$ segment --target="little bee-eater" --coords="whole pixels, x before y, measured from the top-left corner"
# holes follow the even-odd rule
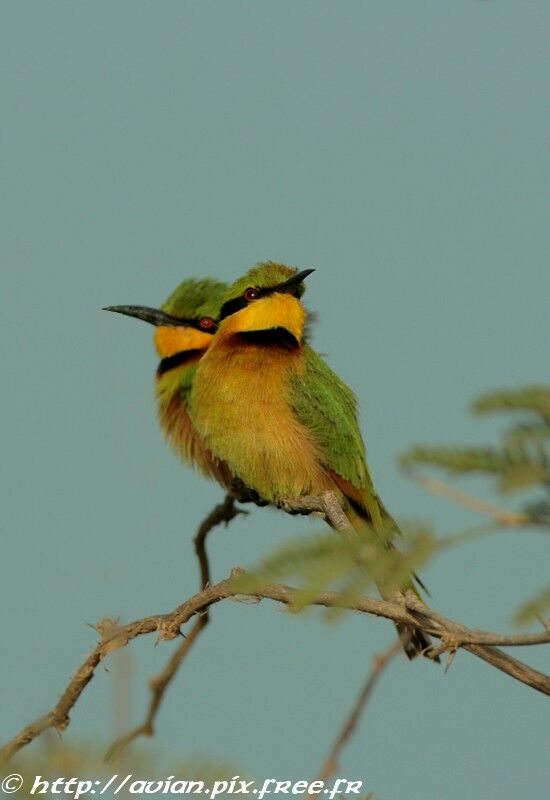
[[[159,309],[140,306],[110,306],[105,309],[144,320],[155,326],[154,340],[160,360],[156,374],[156,392],[159,421],[167,439],[178,455],[187,463],[198,468],[205,475],[213,478],[226,488],[232,488],[232,477],[226,465],[212,453],[194,427],[190,419],[188,410],[191,389],[198,364],[213,340],[222,301],[227,289],[225,284],[212,279],[196,280],[191,279],[183,281]]]
[[[228,289],[221,306],[217,334],[198,365],[191,391],[190,414],[195,427],[213,453],[230,467],[232,474],[274,506],[285,499],[334,492],[356,530],[370,528],[383,534],[391,520],[375,491],[367,465],[363,440],[359,429],[355,395],[303,339],[308,315],[301,301],[304,280],[313,270],[300,270],[268,261],[253,268]],[[409,658],[431,646],[420,630],[405,626],[397,626]]]

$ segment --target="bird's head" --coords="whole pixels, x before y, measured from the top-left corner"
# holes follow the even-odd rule
[[[217,322],[223,298],[227,289],[226,284],[210,279],[199,280],[189,279],[182,282],[159,309],[142,306],[110,306],[103,309],[134,317],[150,323],[156,327],[154,339],[157,351],[160,357],[159,375],[195,356],[199,358],[210,345],[217,328]]]
[[[300,344],[303,340],[307,322],[307,311],[300,300],[305,290],[303,282],[313,269],[298,271],[296,268],[273,262],[266,262],[257,265],[231,285],[224,297],[220,312],[220,332],[231,334],[259,334],[271,332],[279,332],[295,343]]]

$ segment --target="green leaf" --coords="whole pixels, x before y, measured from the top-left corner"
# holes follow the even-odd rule
[[[277,582],[291,580],[297,591],[290,609],[297,612],[312,604],[322,592],[330,590],[338,594],[339,605],[346,608],[352,607],[371,585],[376,584],[384,596],[390,596],[399,589],[413,588],[413,575],[437,550],[439,545],[432,532],[422,526],[409,533],[399,542],[400,549],[391,546],[366,526],[360,531],[355,532],[353,536],[345,536],[332,532],[322,535],[316,534],[288,543],[262,561],[257,567],[232,579],[230,585],[235,592],[250,594],[259,593],[268,585]]]
[[[515,390],[502,390],[489,392],[481,396],[474,402],[472,407],[474,412],[479,414],[506,411],[532,411],[544,417],[550,417],[550,386],[538,386],[525,387]]]
[[[474,404],[474,410],[478,413],[505,411],[535,412],[542,417],[540,421],[529,417],[514,424],[502,434],[502,445],[461,447],[438,446],[434,447],[417,446],[412,448],[401,456],[400,463],[404,468],[423,465],[442,469],[452,474],[470,474],[477,473],[496,478],[496,490],[501,493],[508,493],[529,490],[539,486],[548,491],[550,484],[550,387],[539,386],[510,391],[491,392],[481,397]]]

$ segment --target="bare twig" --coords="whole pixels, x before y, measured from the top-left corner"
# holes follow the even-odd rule
[[[445,498],[460,506],[479,512],[494,519],[498,524],[507,527],[515,527],[534,523],[528,515],[514,512],[483,500],[475,496],[450,486],[438,479],[415,472],[409,472],[410,477],[428,491],[434,494]]]
[[[203,521],[200,525],[194,540],[195,551],[199,562],[201,581],[201,588],[205,588],[209,584],[211,579],[208,558],[206,550],[206,538],[212,529],[223,522],[227,526],[235,517],[241,514],[247,514],[248,512],[235,506],[235,499],[233,495],[228,493],[222,502],[217,505]]]
[[[374,657],[372,669],[368,676],[366,681],[358,696],[350,714],[345,721],[326,758],[319,773],[319,780],[326,782],[338,771],[340,754],[351,738],[365,709],[374,688],[381,674],[389,664],[402,650],[402,641],[398,638],[384,651]]]
[[[122,752],[128,745],[141,736],[153,737],[154,733],[154,723],[165,692],[195,641],[206,626],[208,621],[206,615],[199,615],[192,628],[172,655],[161,673],[149,679],[149,685],[151,692],[151,697],[145,718],[142,723],[116,739],[110,746],[105,755],[105,760],[110,761]]]
[[[152,735],[154,720],[165,690],[205,624],[205,614],[212,605],[227,599],[268,599],[290,606],[295,605],[297,590],[278,584],[266,585],[248,595],[236,589],[231,578],[213,585],[207,584],[195,595],[169,613],[149,616],[123,626],[112,620],[103,620],[95,626],[101,635],[101,640],[76,672],[50,713],[27,726],[0,750],[0,761],[7,760],[44,731],[51,728],[61,731],[69,725],[69,713],[92,678],[97,667],[111,651],[125,646],[135,637],[156,632],[159,640],[169,640],[181,636],[181,627],[196,615],[197,620],[186,641],[175,653],[163,672],[152,683],[153,696],[145,722],[113,745],[114,750],[140,735]],[[378,600],[366,597],[355,599],[352,605],[347,605],[338,592],[323,592],[312,601],[311,605],[346,608],[384,618],[416,628],[441,640],[440,652],[447,651],[453,653],[462,648],[533,689],[550,696],[550,677],[513,658],[494,646],[518,646],[550,643],[550,630],[532,634],[504,635],[471,629],[444,617],[420,602],[412,592],[391,600]],[[326,496],[289,502],[298,513],[322,512],[334,526],[346,530],[334,507],[339,505],[335,497]],[[212,526],[236,515],[231,499],[226,499],[208,518]],[[202,548],[201,574],[203,583],[209,578],[208,563],[204,549],[206,534],[202,528],[196,536],[197,553]]]
[[[307,515],[314,513],[321,514],[333,528],[343,533],[348,533],[352,531],[352,527],[339,502],[334,492],[328,491],[319,497],[305,496],[297,499],[287,498],[283,499],[279,504],[279,508],[287,513]]]
[[[109,652],[124,646],[138,636],[154,633],[162,640],[174,639],[180,635],[180,628],[194,616],[202,613],[211,606],[229,598],[242,598],[243,593],[234,589],[229,579],[205,588],[169,613],[149,616],[110,630],[80,666],[51,712],[26,727],[0,750],[0,761],[8,759],[48,728],[63,730],[69,723],[69,713],[92,678],[96,668]],[[516,646],[550,643],[550,631],[510,636],[470,629],[442,616],[421,604],[419,610],[407,608],[404,603],[364,597],[354,601],[353,610],[414,626],[439,639],[451,638],[457,647],[468,651],[519,681],[542,693],[550,696],[550,677],[496,649],[493,645]],[[252,597],[268,599],[290,606],[296,602],[296,589],[278,584],[272,584],[255,591]],[[335,592],[322,592],[311,604],[326,607],[342,607],[341,596]]]
[[[161,673],[150,678],[149,683],[151,697],[144,721],[139,725],[116,739],[107,751],[104,759],[109,760],[115,757],[133,741],[141,736],[154,736],[154,725],[164,694],[196,640],[209,622],[208,608],[203,613],[198,615],[191,630],[173,653]],[[210,583],[210,569],[208,555],[206,549],[206,537],[218,524],[225,523],[226,527],[237,515],[249,513],[236,507],[234,495],[228,493],[222,502],[215,506],[200,525],[194,540],[194,544],[200,571],[200,588],[205,589]]]

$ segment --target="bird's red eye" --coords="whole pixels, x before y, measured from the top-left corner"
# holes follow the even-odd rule
[[[203,330],[210,330],[214,328],[216,324],[214,320],[210,317],[204,317],[200,319],[199,323],[199,327]]]
[[[259,296],[259,292],[256,288],[250,287],[248,288],[247,288],[243,295],[243,298],[247,301],[251,301],[257,299]]]

